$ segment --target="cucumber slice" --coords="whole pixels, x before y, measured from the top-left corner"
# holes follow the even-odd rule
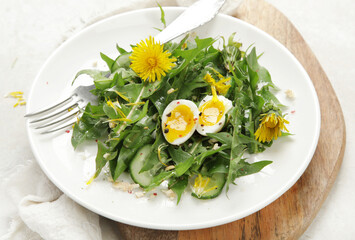
[[[207,177],[202,177],[201,175],[197,176],[197,179],[195,180],[195,184],[193,187],[193,191],[192,196],[197,198],[200,199],[211,199],[217,197],[221,193],[226,182],[226,174],[224,173],[216,173],[214,174],[213,174],[209,181]]]
[[[139,149],[134,157],[130,163],[129,167],[131,178],[143,188],[149,186],[153,178],[149,171],[144,171],[146,172],[139,173],[143,166],[146,160],[149,156],[151,152],[151,149],[152,145],[146,145]]]

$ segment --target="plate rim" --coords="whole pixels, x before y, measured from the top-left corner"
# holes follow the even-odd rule
[[[69,191],[59,182],[55,180],[41,160],[34,143],[32,131],[28,120],[27,118],[26,124],[27,136],[29,140],[31,148],[37,162],[42,170],[54,185],[75,202],[89,210],[107,218],[127,224],[145,228],[163,230],[188,230],[199,229],[217,226],[241,219],[255,213],[278,199],[298,181],[310,163],[317,147],[321,128],[321,114],[319,102],[316,90],[306,70],[294,55],[282,44],[272,36],[268,34],[264,31],[249,23],[235,17],[219,12],[217,16],[230,20],[235,21],[245,26],[269,39],[286,53],[303,73],[311,91],[314,102],[316,106],[316,133],[312,141],[312,145],[306,158],[307,159],[296,173],[294,178],[290,179],[284,187],[275,192],[265,200],[254,206],[252,211],[248,210],[243,211],[236,215],[231,215],[216,219],[193,224],[180,224],[176,225],[168,224],[159,224],[135,221],[120,217],[116,215],[104,212],[98,208],[87,203],[76,196]],[[27,101],[29,106],[31,106],[31,99],[37,83],[42,73],[52,59],[68,44],[82,34],[94,28],[98,25],[111,21],[115,18],[131,14],[135,14],[140,12],[153,11],[160,11],[159,7],[152,7],[128,11],[111,16],[90,24],[66,40],[55,49],[49,56],[42,65],[32,83]],[[186,7],[168,6],[163,8],[164,10],[182,12]],[[26,108],[26,112],[28,112],[28,108]]]

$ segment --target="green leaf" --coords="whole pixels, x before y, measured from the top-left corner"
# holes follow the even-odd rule
[[[85,74],[91,77],[95,81],[99,81],[99,80],[103,81],[104,80],[109,80],[106,78],[107,74],[111,74],[110,73],[109,71],[103,71],[92,69],[84,69],[86,70],[82,70],[77,73],[72,82],[72,84],[74,83],[77,78],[81,75]]]
[[[181,176],[186,173],[196,160],[195,156],[201,153],[201,148],[202,142],[201,138],[193,143],[190,149],[189,148],[187,153],[191,156],[187,158],[185,157],[189,156],[186,154],[181,152],[175,152],[175,154],[180,154],[177,156],[182,157],[186,158],[185,159],[180,159],[176,158],[174,159],[180,162],[175,166],[176,174],[177,177]],[[206,149],[203,147],[202,151],[204,151]]]
[[[129,99],[130,102],[133,103],[137,100],[138,97],[141,97],[143,86],[144,88],[143,84],[130,83],[132,84],[127,84],[119,88],[118,91],[120,92]]]
[[[188,184],[188,176],[185,175],[177,178],[174,178],[169,181],[169,183],[168,187],[176,193],[177,197],[177,205],[179,204],[181,197],[186,188]]]
[[[170,171],[168,172],[164,171],[153,177],[151,184],[144,190],[148,192],[158,186],[164,181],[175,175],[176,174],[172,171]]]
[[[257,73],[258,72],[253,71],[249,71],[250,84],[250,88],[251,88],[253,93],[255,94],[257,87],[257,86],[259,82],[259,77]]]
[[[231,146],[232,142],[232,135],[230,133],[226,132],[219,132],[217,133],[207,133],[207,137],[208,136],[218,141],[227,146]]]
[[[291,136],[294,135],[296,135],[291,133],[285,132],[281,132],[281,136],[280,137],[290,136],[291,134]]]
[[[215,154],[226,149],[227,149],[231,147],[226,145],[221,145],[218,149],[210,149],[205,151],[196,157],[195,165],[197,166],[193,169],[197,170],[203,163],[203,162],[206,158]]]
[[[128,52],[127,51],[119,46],[120,45],[116,44],[116,48],[120,54],[124,54]]]
[[[112,177],[113,175],[113,180],[116,181],[119,176],[126,170],[128,166],[125,162],[123,158],[121,158],[116,160],[115,169],[113,173],[112,172],[111,170]]]
[[[201,88],[206,88],[204,87],[210,86],[201,78],[203,77],[192,77],[192,79],[191,81],[187,81],[185,78],[184,84],[181,84],[179,93],[178,98],[181,99],[191,99],[194,90]]]
[[[191,63],[191,61],[203,51],[210,46],[215,42],[215,39],[211,38],[207,38],[203,39],[196,38],[195,40],[196,44],[196,48],[185,50],[177,49],[174,54],[175,56],[179,56],[183,58],[184,60],[181,65],[171,71],[170,76],[170,77],[174,77],[175,76]]]
[[[167,153],[163,150],[161,150],[160,154],[161,156],[161,160],[159,160],[158,155],[158,148],[161,144],[165,144],[166,142],[163,135],[161,131],[157,131],[158,133],[155,141],[152,147],[151,153],[145,162],[141,170],[140,169],[140,173],[146,171],[150,170],[150,172],[153,176],[163,165],[162,162],[165,163],[168,161],[168,157]]]
[[[236,178],[257,173],[263,169],[266,166],[272,163],[272,161],[262,161],[251,163],[251,164],[247,162],[246,163],[244,159],[240,161],[240,162],[238,165],[239,168],[236,173]]]
[[[271,79],[271,78],[270,74],[266,68],[262,67],[260,67],[258,71],[258,75],[260,80],[260,82],[264,83],[268,83],[261,87],[267,86],[271,86],[270,87],[276,88]]]
[[[93,109],[98,111],[98,108],[96,108],[89,103],[86,107],[84,113],[80,119],[79,122],[75,123],[71,140],[71,142],[75,150],[77,146],[86,140],[94,140],[99,138],[107,134],[108,126],[108,124],[102,122],[100,118],[96,118],[92,117],[95,113],[94,114]]]
[[[259,91],[258,92],[263,99],[264,99],[265,103],[271,103],[273,105],[282,108],[280,107],[285,107],[285,105],[281,104],[281,102],[277,99],[275,95],[271,93],[268,89],[264,88],[263,88]]]
[[[190,167],[191,167],[194,162],[195,158],[196,157],[192,156],[190,157],[183,162],[180,163],[176,165],[175,169],[176,173],[176,176],[181,176],[187,172]]]
[[[103,105],[103,110],[107,116],[111,119],[123,118],[122,117],[122,116],[118,114],[118,112],[113,108],[105,103]]]
[[[249,67],[250,67],[251,71],[249,71],[249,75],[251,76],[251,86],[254,92],[258,89],[261,89],[265,87],[271,87],[276,88],[271,79],[270,73],[269,73],[267,69],[259,65],[258,60],[258,56],[257,58],[255,47],[254,47],[250,53],[246,58]],[[262,84],[259,87],[258,84]]]
[[[131,124],[139,121],[144,117],[147,115],[148,107],[149,103],[149,99],[148,101],[146,101],[142,109],[138,109],[136,110],[139,114],[136,118],[136,114],[132,114],[134,115],[131,117],[132,122],[130,122]]]
[[[133,129],[131,131],[124,139],[123,143],[123,147],[132,149],[137,148],[138,148],[141,146],[146,145],[146,143],[151,141],[152,139],[151,135],[152,129],[145,129],[136,125],[135,125]],[[143,144],[141,143],[144,142]]]
[[[246,59],[249,67],[255,72],[257,72],[259,70],[260,66],[258,63],[257,59],[256,50],[254,46],[251,51],[247,56]]]
[[[177,164],[183,163],[184,162],[191,157],[191,154],[185,151],[180,147],[176,149],[175,147],[171,146],[169,146],[168,149],[168,151],[173,161]]]
[[[160,19],[164,26],[164,28],[166,28],[165,13],[162,7],[158,2],[157,4],[160,9],[161,14],[161,18]]]
[[[152,94],[149,98],[156,108],[160,116],[161,116],[166,107],[171,101],[176,99],[177,93],[178,92],[174,92],[170,94],[167,94],[168,90],[172,88],[170,84],[168,82],[164,81],[158,90]]]
[[[238,134],[238,139],[240,143],[244,144],[248,144],[252,143],[260,146],[263,146],[263,144],[251,137],[243,135],[244,134]]]
[[[231,157],[229,165],[229,170],[228,172],[226,184],[227,184],[226,188],[226,192],[228,192],[229,188],[229,184],[234,182],[238,175],[237,174],[238,168],[239,170],[238,164],[239,162],[242,158],[244,151],[244,149],[236,148],[236,150],[232,151]]]
[[[96,158],[96,171],[94,177],[95,178],[99,175],[102,169],[106,164],[107,162],[116,158],[117,156],[117,151],[113,152],[110,151],[110,148],[100,141],[98,141],[98,150]]]
[[[126,52],[122,53],[115,59],[115,60],[110,69],[111,69],[112,74],[113,73],[120,69],[121,69],[120,73],[121,72],[123,71],[121,70],[125,70],[130,67],[131,61],[129,58],[131,54],[132,53]]]
[[[227,160],[217,155],[217,157],[215,157],[206,163],[204,164],[207,169],[207,174],[210,176],[216,173],[223,173],[227,174],[229,169],[228,163],[230,163]]]
[[[139,149],[143,146],[147,144],[152,142],[151,131],[150,129],[142,129],[141,127],[135,126],[135,127],[131,133],[127,135],[124,139],[122,148],[120,149],[117,161],[116,169],[115,170],[113,180],[115,180],[126,170],[129,165],[129,164]]]
[[[105,61],[107,65],[110,70],[111,73],[114,71],[112,70],[114,66],[115,62],[115,61],[106,55],[102,53],[100,53],[100,55],[102,59],[103,60]]]
[[[142,94],[142,99],[145,99],[149,97],[155,93],[157,91],[158,91],[161,85],[161,81],[154,81],[156,82],[148,83],[144,83],[146,84],[144,90]]]

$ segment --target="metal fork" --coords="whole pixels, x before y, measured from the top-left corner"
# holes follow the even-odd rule
[[[81,109],[85,108],[85,107],[89,102],[93,104],[97,103],[97,97],[89,91],[95,88],[94,84],[87,86],[79,86],[73,90],[65,97],[57,102],[38,111],[26,114],[25,117],[39,117],[29,122],[32,124],[38,124],[33,128],[38,129],[43,129],[47,128],[48,130],[40,133],[44,134],[54,132],[65,128],[73,125],[76,121],[75,116],[79,114]],[[50,127],[56,127],[54,128],[48,129]]]
[[[49,129],[40,133],[44,134],[54,132],[73,125],[76,121],[75,116],[80,113],[80,109],[83,109],[89,102],[93,104],[97,101],[97,97],[90,93],[90,90],[95,89],[94,84],[89,86],[80,86],[75,89],[66,97],[53,104],[52,105],[34,112],[26,114],[25,117],[40,117],[29,122],[32,124],[38,124],[33,128],[38,129]],[[217,14],[220,9],[226,0],[201,0],[196,2],[188,8],[161,32],[155,36],[155,40],[161,43],[165,43],[212,20]]]

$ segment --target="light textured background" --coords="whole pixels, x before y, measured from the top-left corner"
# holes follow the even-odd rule
[[[355,174],[355,138],[351,133],[355,132],[354,120],[355,116],[355,85],[353,81],[355,74],[354,60],[355,50],[355,0],[334,1],[330,0],[300,0],[296,1],[288,0],[279,1],[275,0],[267,0],[287,16],[303,36],[319,60],[333,85],[342,106],[347,128],[347,146],[342,166],[339,175],[329,196],[312,224],[301,239],[354,239],[355,229],[352,223],[355,216],[355,194],[354,190]],[[129,4],[138,0],[108,0],[104,1],[86,0],[71,1],[67,0],[58,1],[52,0],[0,0],[0,96],[12,91],[21,90],[28,94],[32,82],[40,67],[55,48],[59,46],[63,41],[95,20],[107,15],[127,10]],[[25,107],[12,109],[15,100],[0,97],[0,110],[1,114],[0,123],[1,128],[0,141],[0,181],[4,179],[12,168],[33,158],[26,134],[24,117]],[[11,215],[14,211],[14,207],[5,193],[5,189],[0,185],[0,236],[6,232]],[[167,0],[165,5],[173,5],[187,1]],[[139,4],[139,8],[150,7],[156,4]]]

